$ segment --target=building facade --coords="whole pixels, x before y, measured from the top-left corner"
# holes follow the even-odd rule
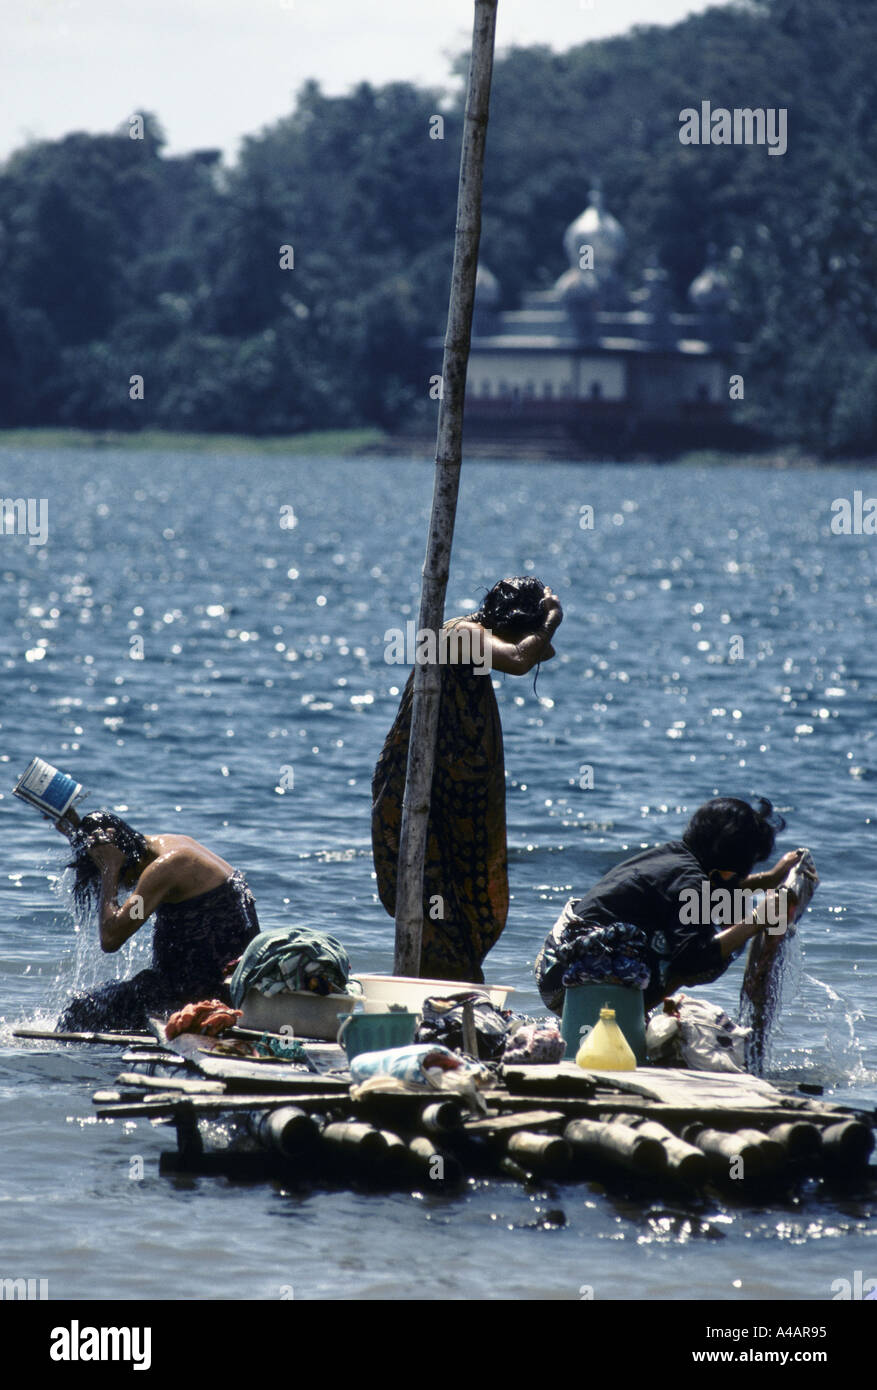
[[[550,290],[525,293],[519,309],[503,310],[500,284],[488,267],[479,264],[467,389],[466,428],[470,437],[571,442],[617,452],[732,443],[736,432],[730,378],[740,370],[740,347],[732,342],[728,305],[728,281],[711,252],[710,263],[690,285],[684,310],[673,305],[666,271],[655,262],[646,267],[640,285],[628,291],[620,275],[626,240],[624,230],[604,205],[599,189],[593,190],[588,208],[566,229],[564,245],[568,266]]]

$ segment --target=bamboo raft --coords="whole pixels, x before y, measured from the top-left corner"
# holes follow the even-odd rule
[[[449,1093],[367,1092],[353,1097],[344,1050],[333,1044],[304,1042],[305,1062],[223,1054],[222,1043],[274,1039],[288,1045],[289,1037],[235,1029],[218,1040],[188,1033],[168,1042],[157,1020],[153,1034],[69,1034],[22,1028],[14,1036],[122,1046],[124,1067],[112,1087],[92,1095],[99,1119],[146,1120],[175,1126],[178,1148],[161,1156],[162,1173],[197,1173],[303,1181],[352,1181],[378,1187],[456,1187],[467,1177],[496,1175],[527,1182],[561,1179],[645,1184],[652,1188],[697,1191],[709,1186],[771,1190],[802,1178],[869,1183],[877,1113],[830,1104],[750,1075],[643,1067],[634,1072],[585,1072],[575,1064],[498,1066],[494,1085],[481,1093],[486,1113],[472,1115],[465,1101]],[[222,1146],[210,1148],[201,1126],[223,1122]]]

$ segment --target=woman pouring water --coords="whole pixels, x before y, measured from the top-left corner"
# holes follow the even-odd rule
[[[74,847],[74,901],[77,909],[96,916],[102,950],[114,953],[151,918],[154,922],[152,966],[127,980],[105,984],[71,1000],[57,1024],[61,1031],[146,1031],[150,1015],[166,1016],[187,1003],[222,996],[227,963],[238,957],[259,929],[253,896],[243,875],[218,855],[188,836],[173,834],[144,835],[114,814],[103,810],[80,818],[71,811],[55,825]]]

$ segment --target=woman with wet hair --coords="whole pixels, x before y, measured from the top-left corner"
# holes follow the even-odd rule
[[[492,670],[520,676],[555,655],[551,640],[564,615],[556,595],[537,578],[516,576],[501,580],[487,593],[477,613],[445,623],[439,655],[442,681],[424,875],[421,977],[483,982],[482,961],[504,929],[508,910],[505,781],[502,730],[491,678]],[[372,844],[380,900],[389,914],[395,917],[397,868],[413,696],[413,672],[403,692],[397,717],[387,737],[373,776]]]
[[[154,915],[152,966],[128,980],[109,983],[71,1000],[57,1024],[61,1031],[119,1030],[146,1031],[150,1015],[167,1016],[186,1003],[214,997],[224,998],[225,966],[239,955],[260,929],[252,894],[242,873],[192,838],[175,834],[144,835],[112,812],[100,811],[79,819],[75,812],[56,824],[73,845],[74,900],[78,913],[96,917],[103,951],[115,952]]]

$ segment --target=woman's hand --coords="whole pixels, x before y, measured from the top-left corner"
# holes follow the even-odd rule
[[[89,856],[102,871],[120,870],[125,861],[125,856],[108,837],[97,834],[88,841],[87,850]]]
[[[771,869],[763,876],[770,886],[778,887],[798,863],[805,851],[795,850],[783,855]],[[806,862],[803,866],[804,875],[813,881],[814,885],[818,884],[819,880],[815,871]]]
[[[77,836],[77,828],[81,820],[72,808],[63,817],[56,819],[43,811],[42,818],[50,822],[55,830],[66,838],[71,844],[75,844]]]
[[[552,634],[563,620],[563,611],[558,596],[546,585],[545,594],[540,605],[542,613],[542,626]]]

